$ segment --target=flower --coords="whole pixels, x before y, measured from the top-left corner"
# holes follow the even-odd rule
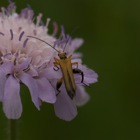
[[[20,87],[22,84],[26,85],[29,89],[31,96],[32,101],[38,110],[40,110],[41,103],[45,102],[53,104],[56,115],[61,119],[68,121],[72,120],[76,116],[77,112],[76,106],[80,106],[86,103],[89,99],[89,95],[85,91],[83,85],[88,85],[97,82],[98,75],[93,71],[82,64],[81,58],[81,54],[73,52],[82,45],[83,41],[82,39],[73,39],[68,35],[65,34],[63,26],[62,29],[61,36],[58,40],[55,36],[57,34],[58,28],[57,24],[54,22],[54,31],[52,35],[48,35],[48,29],[49,19],[47,19],[46,25],[42,25],[42,19],[41,21],[42,14],[39,14],[36,18],[36,23],[33,22],[33,18],[34,14],[33,10],[29,7],[23,9],[20,13],[16,13],[16,7],[14,3],[10,1],[10,5],[6,8],[2,7],[0,14],[0,100],[3,106],[3,110],[5,114],[8,119],[17,119],[21,117],[22,111],[22,105],[20,97]],[[74,74],[74,80],[76,84],[76,90],[75,95],[72,99],[67,92],[64,82],[60,88],[61,92],[59,94],[56,88],[57,81],[63,76],[62,71],[59,66],[57,72],[54,68],[54,57],[59,59],[57,49],[59,52],[64,50],[67,54],[67,56],[72,55],[71,62],[78,62],[78,67],[83,73],[83,80],[81,83],[81,74]],[[42,41],[36,40],[39,39],[44,40],[46,43]],[[38,38],[36,39],[30,38],[32,37],[30,36]],[[55,49],[51,48],[53,45]]]

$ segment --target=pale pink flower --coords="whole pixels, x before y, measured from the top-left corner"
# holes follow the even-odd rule
[[[82,45],[83,41],[82,39],[73,39],[69,36],[64,33],[64,29],[62,27],[61,38],[57,39],[55,36],[58,30],[58,27],[56,23],[54,25],[54,31],[52,35],[48,35],[48,27],[49,19],[47,19],[46,25],[41,25],[41,20],[42,14],[39,14],[36,18],[32,17],[34,16],[33,10],[29,7],[22,10],[20,14],[16,13],[16,7],[14,3],[10,1],[8,8],[1,7],[0,20],[0,101],[2,102],[3,108],[5,114],[8,119],[17,119],[21,116],[22,110],[22,105],[20,97],[20,85],[22,84],[26,85],[29,89],[31,96],[33,102],[37,109],[40,109],[41,101],[53,104],[56,115],[61,119],[68,121],[72,120],[77,114],[77,107],[85,104],[89,100],[89,96],[86,92],[83,86],[86,85],[97,82],[98,75],[92,70],[88,68],[84,65],[82,65],[81,54],[73,52]],[[83,72],[84,78],[83,82],[81,82],[81,74],[74,74],[74,77],[76,85],[76,89],[75,96],[71,97],[67,93],[66,88],[64,82],[60,88],[61,91],[58,95],[58,91],[56,89],[56,84],[59,79],[63,76],[62,72],[60,68],[56,71],[54,69],[54,57],[60,59],[58,56],[58,52],[51,48],[50,45],[54,47],[59,51],[63,51],[64,50],[67,54],[67,56],[72,55],[72,59],[71,62],[78,62],[78,68]],[[32,36],[45,41],[48,45],[36,39],[30,38],[26,36]],[[33,19],[36,19],[36,23],[33,22]]]

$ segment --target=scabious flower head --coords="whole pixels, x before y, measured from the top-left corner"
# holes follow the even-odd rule
[[[20,13],[16,13],[16,7],[14,3],[10,1],[8,8],[1,7],[0,18],[0,100],[3,106],[3,110],[5,114],[8,119],[17,119],[21,117],[22,111],[22,105],[20,97],[20,88],[21,84],[26,85],[29,89],[32,101],[39,111],[42,101],[49,103],[54,105],[55,114],[61,119],[69,121],[73,119],[77,114],[77,110],[76,106],[80,106],[86,103],[89,99],[89,95],[85,91],[83,85],[88,85],[97,81],[97,74],[93,71],[82,64],[81,58],[81,54],[73,52],[82,45],[83,41],[82,39],[73,39],[68,35],[65,34],[63,27],[62,26],[61,38],[57,39],[55,36],[58,30],[58,27],[56,23],[54,23],[54,31],[52,35],[48,35],[48,27],[49,19],[47,19],[46,25],[41,25],[42,21],[41,20],[42,14],[40,14],[35,18],[33,10],[29,7],[23,9]],[[59,60],[58,53],[54,50],[56,49],[60,51],[66,50],[67,56],[72,55],[71,62],[78,62],[78,67],[84,74],[84,79],[81,84],[81,74],[74,74],[74,77],[76,85],[76,90],[74,98],[72,99],[68,96],[64,82],[60,88],[61,92],[58,94],[56,87],[57,82],[63,75],[61,69],[54,70],[54,57],[57,57]],[[47,42],[47,44],[36,39],[30,38],[26,36],[33,36],[41,39]],[[55,49],[51,48],[50,45],[56,48]],[[33,19],[37,20],[34,24]]]

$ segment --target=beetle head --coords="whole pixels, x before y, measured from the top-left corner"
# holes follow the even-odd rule
[[[67,58],[67,54],[64,52],[59,52],[58,55],[60,59],[66,59]]]

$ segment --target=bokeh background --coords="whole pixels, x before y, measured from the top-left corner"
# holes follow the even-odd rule
[[[140,65],[140,1],[136,0],[81,0],[72,0],[68,1],[64,0],[15,0],[18,12],[28,4],[34,9],[36,15],[41,12],[44,16],[43,17],[44,22],[48,16],[49,17],[60,25],[64,25],[67,33],[71,33],[77,27],[79,28],[73,33],[73,37],[79,37],[84,38],[85,42],[83,46],[78,51],[84,53],[83,62],[96,71],[99,75],[99,81],[90,88],[86,88],[91,97],[90,102],[84,106],[78,109],[79,114],[72,122],[66,122],[57,118],[54,113],[52,105],[47,104],[43,104],[39,113],[31,101],[30,96],[27,89],[22,88],[21,94],[23,105],[23,113],[21,118],[18,123],[20,132],[19,136],[19,140],[94,140],[140,140]],[[2,106],[0,103],[0,140],[6,140],[7,130],[7,120],[4,115],[2,110]],[[8,4],[7,0],[0,0],[0,6],[5,6]]]

